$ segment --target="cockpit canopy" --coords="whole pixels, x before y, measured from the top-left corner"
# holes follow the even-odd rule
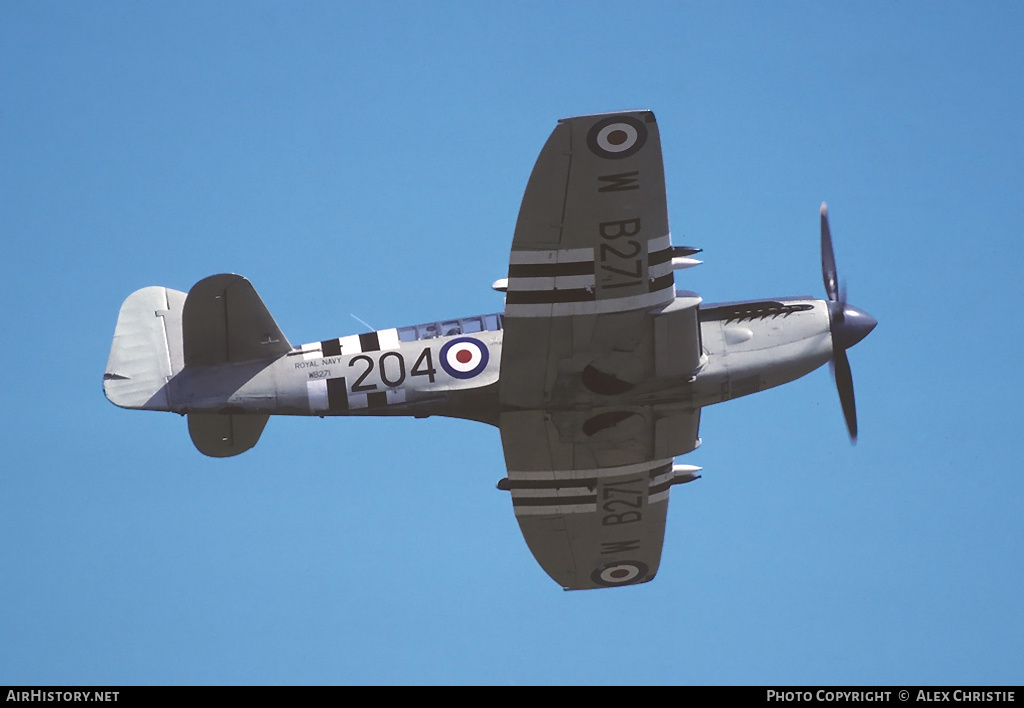
[[[428,323],[406,327],[401,327],[397,329],[399,340],[406,342],[490,331],[498,331],[502,329],[503,323],[503,315],[499,313]]]

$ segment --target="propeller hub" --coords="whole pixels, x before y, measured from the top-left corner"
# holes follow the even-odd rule
[[[860,309],[847,303],[831,301],[828,303],[831,322],[831,330],[834,348],[841,350],[845,350],[855,345],[867,336],[876,326],[877,322],[871,315]]]

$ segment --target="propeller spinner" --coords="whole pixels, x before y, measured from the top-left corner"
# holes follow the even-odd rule
[[[820,211],[821,219],[821,244],[822,274],[827,296],[833,346],[832,369],[849,434],[852,443],[856,442],[858,433],[854,392],[851,368],[845,351],[858,343],[872,331],[878,322],[864,311],[847,303],[845,290],[840,287],[836,267],[826,204],[822,203]]]

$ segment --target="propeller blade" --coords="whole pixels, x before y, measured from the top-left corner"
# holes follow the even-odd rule
[[[824,202],[820,206],[822,275],[828,298],[827,302],[833,351],[830,366],[839,396],[851,443],[856,443],[858,432],[854,391],[851,368],[846,351],[867,336],[877,324],[876,320],[862,310],[847,303],[846,286],[840,286],[836,267],[827,207]]]
[[[820,209],[821,233],[821,255],[823,280],[828,299],[832,301],[840,301],[837,273],[827,210],[827,205],[823,202]]]
[[[855,400],[851,368],[845,350],[838,350],[834,353],[833,362],[833,372],[851,442],[856,444],[858,431],[857,425]]]

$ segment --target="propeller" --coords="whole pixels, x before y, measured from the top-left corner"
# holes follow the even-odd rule
[[[826,203],[822,203],[820,210],[821,222],[821,247],[822,275],[827,297],[833,348],[833,355],[830,363],[851,442],[856,443],[858,431],[852,374],[846,350],[858,343],[874,329],[878,322],[865,312],[847,303],[845,289],[839,285]]]

